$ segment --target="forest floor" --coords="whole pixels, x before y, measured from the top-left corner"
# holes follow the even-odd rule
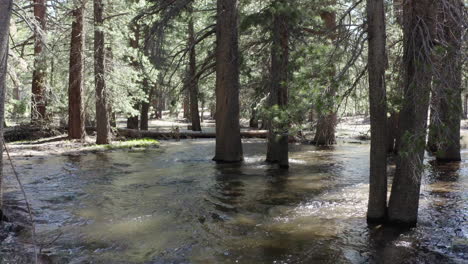
[[[91,152],[100,152],[119,149],[142,149],[150,147],[156,147],[160,144],[156,140],[142,139],[126,140],[122,138],[118,138],[112,142],[110,146],[98,145],[95,144],[95,134],[86,137],[85,141],[70,140],[64,135],[42,138],[37,140],[25,141],[21,141],[6,143],[12,157],[42,157],[50,155],[79,155]],[[345,141],[368,140],[370,133],[370,119],[363,116],[355,116],[353,117],[341,117],[337,129],[337,136],[338,140]],[[180,132],[188,132],[189,123],[182,120],[168,118],[161,120],[150,120],[149,127],[149,131],[172,131],[176,128],[180,129]],[[468,147],[468,120],[463,120],[461,132],[462,136],[462,148]],[[215,124],[213,120],[206,119],[202,124],[202,128],[204,132],[215,132]],[[242,131],[249,131],[253,129],[247,127],[249,120],[241,120]],[[312,138],[313,132],[304,130],[302,134],[308,138]],[[121,129],[125,126],[123,118],[118,125]]]

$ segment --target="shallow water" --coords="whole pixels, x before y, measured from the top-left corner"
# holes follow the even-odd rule
[[[379,227],[369,228],[365,222],[368,187],[368,144],[342,144],[330,149],[319,149],[313,146],[291,145],[291,168],[287,171],[264,163],[265,142],[258,140],[244,141],[245,162],[241,165],[212,163],[214,140],[195,140],[177,142],[165,142],[160,149],[143,151],[123,151],[41,159],[24,159],[16,161],[34,208],[38,241],[44,244],[42,252],[51,263],[367,263],[468,263],[468,178],[468,152],[464,151],[464,163],[440,166],[428,161],[421,198],[419,227],[406,231]],[[13,251],[11,245],[29,239],[29,233],[24,232],[19,238],[6,240],[1,247],[5,262],[21,253]],[[19,191],[11,190],[7,196],[21,200]]]

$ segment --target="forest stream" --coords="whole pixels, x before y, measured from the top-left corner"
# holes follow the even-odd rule
[[[314,146],[294,144],[290,146],[290,169],[285,171],[264,163],[265,140],[244,140],[245,162],[241,165],[213,163],[214,140],[189,140],[179,142],[171,141],[162,143],[160,148],[141,151],[118,151],[77,155],[32,158],[24,157],[14,159],[30,199],[36,224],[37,240],[41,247],[41,258],[51,263],[370,263],[468,263],[468,150],[462,150],[463,162],[449,165],[437,165],[428,158],[421,194],[418,227],[407,231],[382,226],[368,227],[365,220],[368,192],[369,144],[342,143],[332,148],[318,148]],[[18,236],[10,236],[3,242],[1,253],[5,263],[28,263],[22,248],[32,253],[30,233],[25,230]],[[24,205],[20,191],[14,187],[11,170],[6,168],[8,188],[5,194],[9,203],[13,201]]]

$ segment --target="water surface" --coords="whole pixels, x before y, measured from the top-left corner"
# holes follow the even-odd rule
[[[42,251],[52,263],[364,263],[468,263],[468,222],[467,199],[468,153],[463,151],[464,163],[441,166],[428,161],[421,196],[419,227],[404,232],[390,228],[377,227],[369,228],[365,222],[368,188],[368,144],[342,144],[333,148],[320,149],[313,146],[291,145],[290,170],[282,170],[264,163],[265,142],[260,140],[244,141],[245,162],[241,165],[212,163],[214,140],[191,140],[178,142],[165,142],[160,149],[143,151],[124,151],[38,159],[16,160],[34,209],[38,239],[45,245]],[[18,239],[7,240],[2,246],[5,261],[21,253],[12,251],[9,245],[30,239],[29,234],[24,232]],[[10,190],[9,196],[21,200],[19,191]]]

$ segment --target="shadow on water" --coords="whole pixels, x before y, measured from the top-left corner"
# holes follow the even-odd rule
[[[32,196],[40,241],[52,241],[59,233],[64,234],[42,250],[52,263],[364,263],[462,263],[467,261],[467,212],[466,208],[468,164],[466,160],[460,164],[442,165],[429,161],[421,197],[420,222],[417,228],[402,230],[379,226],[367,227],[365,220],[368,186],[368,145],[341,144],[333,148],[317,148],[313,146],[291,145],[290,170],[284,170],[264,162],[266,144],[260,140],[248,140],[244,142],[245,163],[239,164],[217,164],[212,161],[214,140],[195,140],[164,143],[162,149],[142,152],[116,152],[52,158],[45,160],[24,160],[19,164],[28,192]],[[19,241],[2,244],[2,253],[5,259],[20,252],[12,249],[11,245]],[[8,194],[19,199],[19,192],[13,189]],[[19,239],[26,240],[29,233],[23,233]]]

